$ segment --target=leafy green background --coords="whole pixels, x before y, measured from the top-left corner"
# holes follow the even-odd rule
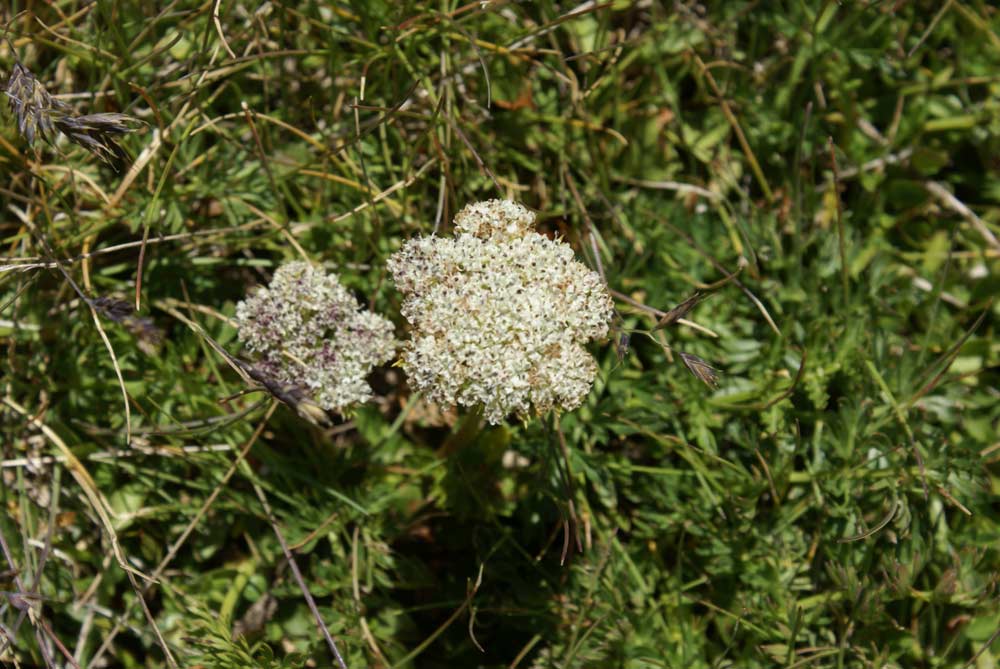
[[[112,170],[65,141],[28,147],[7,112],[0,133],[2,271],[0,280],[2,534],[15,570],[0,560],[0,662],[69,667],[54,637],[81,666],[166,667],[162,640],[180,667],[330,666],[333,661],[274,530],[286,540],[305,584],[349,667],[954,667],[995,665],[1000,611],[996,605],[1000,350],[997,337],[1000,212],[1000,11],[984,0],[936,2],[343,2],[15,2],[1,61],[6,72],[17,59],[80,111],[126,111],[149,124],[124,140],[140,171]],[[562,237],[623,296],[663,311],[730,272],[740,273],[687,316],[717,337],[682,324],[633,339],[624,361],[615,352],[618,334],[592,347],[602,370],[586,405],[569,414],[491,428],[420,402],[397,367],[375,374],[376,400],[333,428],[320,428],[245,384],[208,341],[241,356],[230,318],[238,300],[282,262],[307,254],[407,332],[384,261],[407,237],[442,230],[468,201],[512,197],[539,211],[541,231]],[[132,445],[115,367],[91,311],[66,278],[88,295],[133,301],[141,265],[140,311],[120,322],[100,316],[129,395]],[[723,372],[718,390],[705,387],[679,364],[679,351],[698,355]],[[153,586],[121,569],[94,494],[104,495],[123,558],[141,574],[161,573]],[[620,331],[649,331],[656,317],[620,299]]]

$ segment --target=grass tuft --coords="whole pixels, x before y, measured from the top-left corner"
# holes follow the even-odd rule
[[[511,669],[989,668],[1000,662],[1000,391],[1000,76],[1000,9],[982,0],[887,2],[446,2],[369,0],[12,2],[8,44],[0,45],[10,111],[0,118],[0,522],[0,665],[25,667],[340,667]],[[612,334],[588,349],[599,367],[593,389],[576,411],[487,426],[479,413],[435,405],[411,388],[392,360],[365,378],[375,396],[348,416],[330,415],[252,360],[237,338],[236,305],[291,260],[335,273],[359,303],[391,320],[400,341],[410,335],[386,261],[413,237],[450,234],[455,214],[469,203],[497,197],[515,199],[537,214],[537,231],[565,243],[608,284],[615,302]]]

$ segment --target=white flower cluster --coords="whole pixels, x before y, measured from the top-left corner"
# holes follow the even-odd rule
[[[292,262],[282,266],[276,271],[270,284],[237,305],[236,314],[239,338],[250,352],[259,356],[258,369],[280,384],[300,389],[324,409],[342,412],[351,405],[365,401],[373,395],[366,378],[373,367],[390,359],[396,349],[392,322],[377,314],[362,310],[356,298],[340,284],[336,275],[329,275],[305,262]]]
[[[614,305],[601,277],[576,260],[570,246],[532,231],[535,214],[512,201],[492,200],[467,206],[455,218],[456,237],[413,238],[389,259],[388,267],[404,297],[402,313],[414,328],[402,354],[411,385],[438,403],[483,407],[486,418],[495,425],[509,414],[528,415],[532,409],[540,414],[556,406],[568,410],[578,407],[591,388],[598,367],[584,346],[590,340],[606,336]]]

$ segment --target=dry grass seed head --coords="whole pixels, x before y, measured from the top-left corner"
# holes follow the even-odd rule
[[[141,121],[125,114],[115,112],[84,115],[76,115],[69,105],[51,96],[29,69],[19,62],[15,62],[10,76],[4,89],[20,133],[30,146],[34,145],[36,135],[51,144],[53,136],[57,130],[67,137],[70,141],[83,147],[114,168],[116,161],[126,161],[129,156],[118,142],[119,137],[137,129]]]
[[[34,144],[36,133],[44,140],[51,143],[51,137],[55,131],[55,119],[70,113],[70,109],[67,104],[52,97],[28,69],[16,61],[4,91],[8,97],[11,109],[16,118],[19,132],[30,145]]]

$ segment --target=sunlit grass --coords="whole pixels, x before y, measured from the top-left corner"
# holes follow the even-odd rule
[[[338,653],[348,667],[953,667],[993,665],[1000,609],[995,605],[1000,347],[997,343],[1000,195],[996,157],[1000,143],[1000,13],[987,3],[715,3],[403,3],[70,2],[13,4],[0,60],[4,77],[26,66],[66,118],[140,119],[97,140],[109,165],[42,124],[42,107],[16,103],[2,113],[0,255],[0,662],[32,666],[332,666]],[[373,400],[348,417],[300,415],[248,375],[233,320],[236,304],[287,261],[306,259],[336,274],[366,307],[391,318],[401,339],[408,331],[386,261],[408,238],[450,231],[454,214],[469,202],[513,198],[538,212],[538,231],[571,244],[580,260],[605,276],[617,308],[611,336],[589,348],[600,366],[593,391],[576,411],[490,427],[476,413],[432,405],[408,388],[403,370],[390,364],[372,374]]]

